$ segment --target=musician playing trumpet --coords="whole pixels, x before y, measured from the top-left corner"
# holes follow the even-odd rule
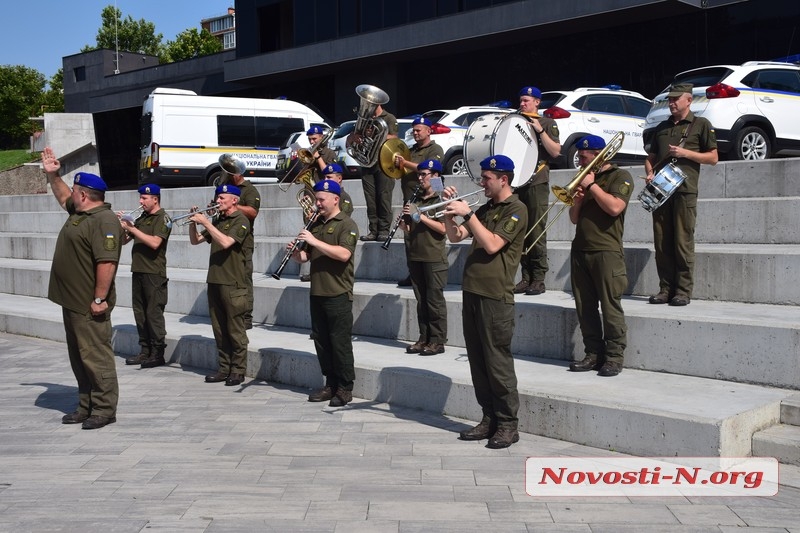
[[[439,218],[434,218],[434,213],[420,213],[417,221],[412,219],[410,203],[405,203],[403,210],[403,217],[400,227],[405,233],[405,249],[413,289],[417,302],[416,310],[419,329],[419,340],[406,348],[407,353],[428,356],[445,352],[444,346],[447,341],[447,309],[444,294],[449,266],[447,257],[444,221]],[[440,178],[442,171],[442,164],[434,158],[420,162],[417,166],[417,173],[420,190],[417,206],[430,205],[439,202],[439,197],[430,184],[433,178]]]
[[[216,373],[205,377],[207,383],[225,382],[226,387],[240,385],[245,377],[248,341],[244,317],[248,308],[247,293],[247,274],[245,266],[244,243],[250,233],[250,222],[238,206],[241,192],[237,186],[225,184],[216,188],[216,200],[219,205],[219,215],[213,221],[198,211],[190,217],[189,235],[191,244],[195,245],[206,242],[211,244],[207,281],[208,285],[207,293],[210,316],[218,354],[219,368]]]
[[[358,225],[339,208],[341,188],[334,180],[323,180],[314,185],[315,205],[317,209],[316,222],[308,229],[303,229],[296,238],[305,244],[298,247],[293,240],[286,247],[287,252],[292,250],[292,258],[299,263],[311,262],[311,286],[310,297],[311,321],[311,334],[322,374],[325,378],[325,386],[307,396],[309,402],[329,402],[330,407],[341,407],[353,401],[353,383],[356,377],[351,335],[353,331],[353,284],[355,280],[355,253],[358,240]]]
[[[139,339],[140,353],[125,360],[126,365],[138,365],[142,368],[152,368],[166,364],[164,356],[166,345],[166,334],[164,312],[168,299],[168,280],[166,270],[166,251],[171,229],[167,214],[160,204],[160,186],[153,184],[146,184],[138,188],[140,196],[139,203],[143,214],[134,220],[122,213],[118,213],[124,231],[123,244],[134,241],[131,252],[132,290],[132,307]]]
[[[506,448],[519,440],[518,427],[519,398],[511,348],[514,326],[514,277],[520,261],[527,225],[527,209],[513,192],[510,185],[514,177],[514,163],[509,157],[499,154],[482,159],[480,182],[489,201],[473,213],[466,201],[451,201],[445,209],[445,225],[448,239],[455,244],[471,236],[472,242],[463,272],[463,332],[476,398],[482,410],[483,418],[477,426],[460,433],[461,440],[476,440],[489,439],[488,448]],[[453,186],[445,188],[444,195],[453,199],[459,195]],[[459,226],[455,221],[456,215],[464,221]]]
[[[609,162],[592,172],[588,172],[577,189],[569,213],[571,222],[577,226],[571,249],[571,280],[577,315],[583,339],[585,356],[582,361],[570,363],[570,370],[577,372],[599,370],[598,375],[608,377],[615,376],[622,372],[624,353],[627,344],[625,316],[621,303],[622,293],[628,286],[623,246],[624,215],[633,190],[632,180],[629,172]],[[597,135],[587,135],[576,142],[578,158],[582,167],[588,168],[607,144]]]
[[[515,293],[523,293],[527,295],[538,295],[545,292],[545,276],[548,271],[547,246],[545,230],[547,218],[542,216],[548,209],[550,191],[549,184],[549,159],[557,157],[561,150],[558,127],[554,119],[538,115],[542,94],[537,87],[527,86],[521,89],[519,95],[519,113],[527,117],[538,142],[540,160],[537,165],[538,170],[525,185],[518,187],[515,192],[528,209],[528,224],[536,224],[526,240],[525,250],[538,238],[538,242],[521,260],[521,280],[515,287]]]

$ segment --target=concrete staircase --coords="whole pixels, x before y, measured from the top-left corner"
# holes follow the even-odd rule
[[[582,346],[569,287],[569,246],[574,231],[565,215],[550,229],[548,291],[539,297],[518,296],[514,342],[522,399],[521,426],[524,431],[641,455],[770,455],[798,464],[799,402],[800,287],[795,280],[800,261],[800,160],[785,159],[758,163],[726,163],[703,168],[697,234],[696,292],[690,307],[648,306],[645,297],[657,289],[650,216],[633,200],[626,215],[626,257],[630,282],[624,304],[629,330],[626,371],[613,380],[566,372],[568,362],[582,356]],[[468,244],[451,245],[448,291],[449,343],[444,356],[421,358],[404,355],[405,341],[417,340],[413,291],[394,286],[406,271],[401,233],[386,252],[378,243],[359,243],[356,254],[355,320],[357,396],[473,419],[479,416],[468,372],[461,325],[461,275]],[[255,291],[257,327],[250,331],[249,375],[272,381],[312,387],[322,382],[309,340],[308,285],[297,281],[297,266],[291,263],[279,282],[269,276],[283,257],[285,244],[303,225],[294,196],[273,185],[260,185],[263,207],[256,224]],[[54,243],[65,216],[51,195],[0,196],[0,331],[64,340],[59,309],[45,299]],[[208,246],[190,246],[184,227],[175,227],[169,246],[170,301],[168,307],[169,354],[172,362],[212,369],[216,364],[205,293]],[[130,305],[130,248],[124,250],[117,280],[118,306],[113,315],[117,353],[132,354],[138,347]],[[185,213],[191,205],[205,205],[213,194],[210,188],[164,190],[162,203],[173,215]],[[365,232],[366,216],[360,182],[344,182],[356,205],[354,219]],[[114,210],[131,210],[138,204],[135,190],[109,193]],[[464,193],[478,188],[465,177],[447,180]],[[551,182],[564,185],[575,174],[556,170]],[[632,168],[633,177],[644,175],[640,168]],[[399,186],[395,189],[395,204],[400,205]]]

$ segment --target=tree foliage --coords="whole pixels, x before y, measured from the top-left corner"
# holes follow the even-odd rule
[[[161,42],[163,37],[162,33],[155,34],[155,24],[142,19],[136,21],[129,15],[123,20],[121,11],[110,4],[103,9],[101,15],[102,23],[96,36],[96,46],[87,45],[80,51],[85,52],[100,49],[116,49],[143,54],[158,56],[161,48]]]
[[[0,149],[13,149],[28,146],[29,137],[33,130],[34,125],[29,119],[33,116],[38,116],[42,113],[43,97],[45,86],[45,76],[34,69],[20,65],[5,65],[0,67]]]
[[[163,46],[160,58],[160,63],[167,63],[181,61],[221,52],[223,49],[222,43],[209,32],[205,29],[199,31],[195,28],[190,28],[182,32],[176,37],[175,41],[169,41]]]

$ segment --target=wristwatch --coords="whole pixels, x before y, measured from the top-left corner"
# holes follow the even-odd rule
[[[102,298],[96,297],[94,299],[94,303],[98,305],[106,301],[106,298]]]
[[[472,212],[471,210],[470,212],[463,216],[463,222],[466,223],[467,223],[474,214],[473,210]]]

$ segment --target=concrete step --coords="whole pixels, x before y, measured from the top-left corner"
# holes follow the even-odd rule
[[[594,373],[568,373],[565,362],[519,357],[515,361],[521,399],[520,426],[523,431],[620,452],[649,456],[750,456],[752,434],[778,423],[781,401],[794,393],[781,389],[629,369],[613,379],[598,378]],[[421,357],[404,354],[406,343],[355,334],[356,397],[474,420],[480,419],[464,349],[450,345],[441,356]],[[268,325],[249,330],[248,376],[296,386],[318,387],[322,381],[307,329],[291,329]],[[168,313],[166,317],[169,335],[167,355],[172,363],[215,370],[216,354],[208,317]],[[7,295],[0,299],[0,331],[64,341],[60,308],[41,298]],[[115,351],[123,357],[138,353],[137,337],[131,309],[118,306],[113,313]],[[129,366],[129,372],[143,371]]]
[[[625,366],[631,368],[800,389],[800,367],[797,347],[800,336],[800,307],[694,300],[690,306],[682,308],[649,305],[644,297],[623,298],[628,334]],[[583,357],[583,346],[571,294],[549,289],[545,294],[535,297],[518,296],[515,334],[512,343],[513,352],[529,357],[540,357],[566,362]],[[415,301],[412,290],[385,283],[357,281],[354,291],[354,333],[387,339],[413,341],[418,337]],[[254,319],[258,323],[285,327],[310,328],[308,296],[309,284],[300,282],[294,277],[286,277],[279,281],[258,274],[254,277],[255,293]],[[46,298],[50,265],[48,261],[0,260],[0,294]],[[170,295],[167,311],[177,314],[207,316],[206,269],[171,269],[170,274]],[[445,295],[448,305],[449,345],[464,346],[460,286],[448,286]],[[117,275],[118,305],[130,306],[130,271],[124,266]]]
[[[800,393],[784,400],[781,406],[781,423],[797,426],[800,426]]]
[[[697,299],[787,305],[800,305],[800,285],[796,283],[795,273],[800,266],[800,245],[768,245],[700,244],[696,246],[695,287],[693,297]],[[368,281],[395,281],[407,275],[404,243],[396,237],[387,250],[382,249],[381,243],[358,243],[355,260],[356,279]],[[652,244],[627,244],[625,251],[629,284],[625,294],[644,297],[658,291],[658,280]],[[55,232],[48,234],[18,233],[0,233],[0,258],[49,261],[52,257],[57,237]],[[190,245],[188,236],[176,235],[170,238],[168,253],[168,271],[181,268],[206,269],[208,262],[208,245]],[[571,291],[570,276],[570,242],[550,241],[548,245],[548,258],[550,269],[545,279],[548,289]],[[271,273],[276,270],[285,254],[285,246],[289,239],[258,237],[253,261],[255,272]],[[461,285],[463,269],[470,245],[470,241],[449,245],[448,256],[450,263],[448,283]],[[300,266],[291,261],[283,273],[288,276],[297,275]],[[130,245],[122,249],[121,264],[130,265]]]
[[[752,452],[754,456],[767,457],[776,457],[780,463],[788,464],[800,465],[800,426],[787,424],[778,424],[758,432],[753,435]]]

